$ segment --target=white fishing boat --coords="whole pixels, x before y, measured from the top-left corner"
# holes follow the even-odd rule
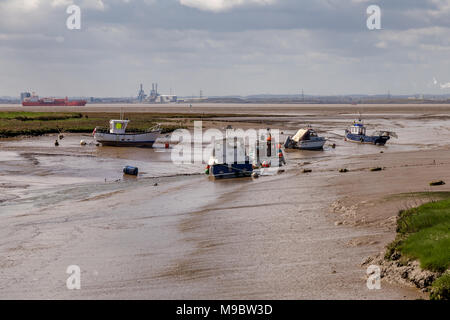
[[[105,146],[135,147],[152,147],[154,143],[161,133],[161,129],[159,128],[150,129],[150,130],[146,132],[142,132],[130,133],[125,131],[130,120],[110,120],[110,130],[103,129],[96,127],[93,132],[95,140]]]
[[[319,137],[317,133],[311,128],[306,128],[304,129],[299,129],[296,134],[292,137],[287,137],[284,145],[286,149],[314,150],[319,150],[323,149],[326,139],[322,137]]]

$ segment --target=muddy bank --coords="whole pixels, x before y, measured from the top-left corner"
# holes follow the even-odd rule
[[[450,190],[447,185],[430,186],[429,182],[435,180],[450,181],[450,150],[446,149],[429,150],[425,153],[417,152],[409,152],[385,154],[380,156],[368,155],[361,157],[359,162],[356,158],[348,173],[339,177],[337,183],[346,189],[341,193],[342,197],[331,205],[330,210],[335,215],[336,225],[346,225],[358,228],[375,228],[386,231],[386,237],[373,238],[375,237],[361,238],[348,245],[356,245],[375,244],[381,251],[363,260],[362,267],[366,268],[370,265],[378,265],[381,269],[381,276],[384,282],[417,288],[426,294],[422,297],[427,299],[430,286],[442,273],[428,271],[421,269],[418,261],[400,261],[395,257],[385,260],[385,247],[394,240],[395,236],[399,211],[417,207],[428,202],[442,200],[441,195]],[[367,162],[384,166],[383,171],[373,172],[366,166]]]
[[[41,205],[3,217],[0,231],[2,259],[2,297],[15,298],[142,298],[146,299],[175,298],[241,298],[362,299],[400,299],[417,297],[415,292],[385,284],[382,291],[368,290],[365,284],[365,270],[360,267],[361,257],[373,254],[374,248],[370,246],[349,247],[345,244],[356,238],[378,236],[379,232],[334,225],[324,214],[327,205],[335,196],[323,176],[311,177],[306,185],[302,175],[286,173],[288,176],[262,177],[255,181],[246,179],[233,183],[212,183],[202,177],[167,180],[159,180],[157,187],[150,180],[127,186],[124,182],[106,187],[97,195],[90,193],[96,189],[83,184],[69,191],[79,197]],[[76,292],[65,289],[65,269],[73,263],[82,268],[82,289]],[[325,199],[322,193],[309,194],[312,186],[328,194]]]
[[[450,181],[450,150],[446,148],[432,149],[425,152],[415,151],[356,156],[346,166],[350,172],[338,175],[334,183],[340,187],[339,199],[331,205],[330,209],[335,215],[335,220],[345,225],[369,227],[384,227],[392,231],[395,230],[397,216],[399,211],[414,207],[429,201],[436,200],[427,196],[420,195],[421,192],[436,191],[449,191],[450,187],[446,185],[438,186],[430,186],[429,182],[435,180]],[[372,172],[370,168],[380,166],[384,168],[382,171]]]
[[[380,275],[383,280],[393,284],[399,284],[419,289],[423,292],[429,292],[431,283],[443,274],[421,269],[419,261],[410,261],[406,264],[393,260],[387,260],[383,257],[386,253],[382,252],[372,257],[368,257],[361,265],[363,267],[367,267],[370,265],[375,265],[380,267],[381,271]]]
[[[443,127],[443,121],[437,118],[419,122],[417,114],[386,117],[374,113],[370,126],[398,126],[400,139],[384,147],[364,146],[343,142],[341,129],[353,116],[331,113],[325,118],[321,111],[307,117],[294,108],[296,115],[287,121],[275,118],[259,120],[258,127],[279,126],[288,135],[299,126],[310,122],[336,144],[335,150],[327,145],[324,152],[286,152],[288,163],[283,174],[253,179],[213,182],[200,175],[204,167],[175,167],[170,161],[170,153],[163,148],[149,150],[113,148],[79,147],[80,136],[67,136],[57,151],[52,144],[54,136],[1,141],[0,177],[2,193],[12,197],[0,203],[0,294],[2,298],[183,299],[216,299],[227,298],[250,299],[415,299],[423,296],[418,290],[383,282],[381,290],[369,290],[366,285],[366,270],[360,262],[379,252],[394,238],[393,218],[404,205],[411,205],[420,200],[391,195],[429,190],[428,181],[439,179],[450,181],[449,151],[444,138],[449,132],[429,129]],[[79,265],[82,271],[82,290],[72,291],[65,287],[67,265]],[[121,170],[124,164],[138,164],[144,174],[136,179],[124,179]],[[248,119],[233,119],[232,127],[254,127]],[[413,145],[410,141],[418,132],[427,134]],[[217,119],[211,125],[222,128],[228,124]],[[439,136],[438,144],[430,145],[429,140]],[[374,166],[384,167],[382,171],[370,172]],[[349,168],[347,173],[337,172],[342,167]],[[434,190],[448,190],[447,184]],[[304,168],[312,169],[310,173],[301,173]]]
[[[308,114],[308,113],[325,115],[345,113],[349,112],[355,114],[359,112],[370,114],[384,113],[393,114],[437,114],[444,113],[448,115],[450,111],[450,104],[442,104],[438,105],[434,104],[362,104],[358,105],[342,104],[335,104],[331,105],[323,104],[259,104],[243,104],[209,103],[195,104],[188,104],[166,104],[164,105],[152,104],[88,104],[83,107],[25,107],[18,105],[0,105],[0,111],[29,111],[52,112],[56,111],[73,112],[115,112],[120,113],[120,109],[125,109],[126,112],[145,112],[178,113],[190,112],[197,113],[216,113],[219,111],[236,114],[250,113],[279,114]]]

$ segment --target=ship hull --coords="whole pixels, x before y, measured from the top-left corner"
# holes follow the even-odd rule
[[[23,103],[22,101],[22,106],[85,106],[87,102],[85,101],[63,101],[45,102],[38,102],[40,101],[34,102],[28,102],[24,101]]]
[[[68,106],[85,106],[87,102],[85,101],[70,101],[65,105]]]

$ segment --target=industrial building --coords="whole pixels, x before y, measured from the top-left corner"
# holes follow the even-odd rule
[[[175,95],[162,95],[158,93],[158,84],[156,83],[152,83],[152,88],[149,94],[150,95],[146,95],[142,84],[140,84],[140,87],[137,98],[137,102],[142,103],[176,103],[177,101],[177,96]]]
[[[20,99],[22,103],[24,100],[24,99],[29,98],[31,97],[31,93],[29,92],[22,92],[20,95]]]

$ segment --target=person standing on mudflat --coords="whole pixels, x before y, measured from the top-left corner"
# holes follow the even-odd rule
[[[267,156],[270,157],[271,157],[271,137],[270,128],[267,128]]]

